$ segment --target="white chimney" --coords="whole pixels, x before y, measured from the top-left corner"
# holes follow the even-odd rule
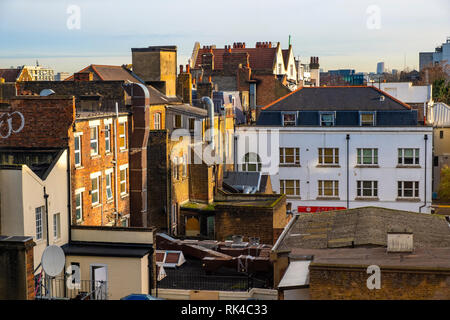
[[[404,253],[409,252],[413,252],[414,248],[413,241],[413,233],[407,230],[401,231],[392,230],[387,233],[387,253],[403,252]]]

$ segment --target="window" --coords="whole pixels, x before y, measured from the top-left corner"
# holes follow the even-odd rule
[[[442,130],[440,130],[440,139],[443,139],[444,137],[444,131]]]
[[[184,154],[182,160],[182,176],[185,177],[187,176],[187,156],[188,155]]]
[[[106,124],[105,127],[105,151],[106,153],[110,153],[111,151],[111,142],[110,144],[111,138],[110,140],[111,134],[111,126],[110,124]]]
[[[79,192],[75,194],[75,205],[76,217],[76,221],[79,222],[83,220],[83,201],[82,192]]]
[[[43,215],[44,207],[42,206],[40,207],[35,208],[35,212],[36,228],[36,239],[39,240],[43,238]]]
[[[361,113],[360,116],[360,125],[363,126],[374,126],[375,121],[374,113],[372,112],[370,113]]]
[[[91,201],[92,205],[98,204],[99,202],[99,190],[100,182],[99,184],[100,176],[95,176],[97,177],[91,178]]]
[[[419,182],[417,181],[398,181],[398,197],[401,198],[418,198],[419,196]]]
[[[282,72],[282,66],[280,62],[278,65],[278,74],[281,74]]]
[[[98,153],[98,126],[95,126],[90,128],[90,139],[91,151],[91,155],[97,155]]]
[[[401,165],[419,165],[419,149],[405,148],[401,149],[398,149],[398,164]]]
[[[292,78],[294,74],[293,70],[294,72],[294,66],[292,65],[290,65],[290,74]]]
[[[378,149],[374,148],[358,148],[357,151],[357,164],[360,165],[374,165],[378,164]]]
[[[377,197],[378,195],[378,182],[376,181],[357,181],[357,196],[360,197]]]
[[[298,180],[280,180],[280,193],[282,194],[299,196],[300,194],[300,181]]]
[[[120,170],[120,191],[121,195],[123,195],[127,193],[127,168]]]
[[[323,126],[334,126],[334,113],[321,113],[320,116],[320,125]]]
[[[338,197],[339,195],[339,181],[329,180],[319,180],[318,183],[318,192],[319,196],[328,197]]]
[[[300,163],[300,149],[298,148],[280,148],[280,164],[295,164],[299,165]]]
[[[75,166],[77,167],[81,166],[81,135],[79,135],[74,137],[74,143],[75,161]]]
[[[112,172],[108,172],[107,174],[106,172],[106,189],[107,199],[109,200],[113,198],[111,184],[112,178]]]
[[[53,215],[53,232],[54,240],[55,240],[59,239],[61,235],[60,234],[60,213],[57,213]]]
[[[339,149],[337,148],[319,148],[319,164],[324,165],[338,165],[339,163]]]
[[[189,118],[189,129],[190,131],[194,131],[195,127],[195,118]]]
[[[174,122],[173,124],[174,128],[181,128],[182,124],[182,120],[181,115],[174,115]]]
[[[180,176],[179,178],[179,170],[178,161],[178,157],[174,157],[172,161],[172,165],[173,177],[175,180],[179,180]]]
[[[255,153],[247,153],[244,157],[244,162],[243,166],[242,171],[250,171],[257,172],[261,171],[261,161],[259,155],[258,155]]]
[[[294,113],[286,113],[288,114],[283,114],[283,126],[295,126],[296,124],[296,114]]]
[[[124,123],[119,123],[119,149],[122,150],[126,149],[127,148],[126,135],[126,122],[122,122]]]
[[[154,129],[156,130],[160,130],[161,128],[161,113],[155,113],[154,116]]]

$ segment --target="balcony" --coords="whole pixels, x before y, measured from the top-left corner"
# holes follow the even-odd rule
[[[107,300],[108,294],[106,281],[82,280],[78,282],[68,283],[68,277],[51,278],[47,278],[44,276],[37,275],[35,278],[35,299],[38,300]]]

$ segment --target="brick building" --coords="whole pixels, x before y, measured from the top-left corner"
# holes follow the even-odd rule
[[[416,213],[377,207],[364,207],[355,209],[295,215],[285,229],[273,248],[271,255],[274,266],[274,286],[279,288],[280,299],[448,299],[450,294],[449,278],[450,228],[443,216]],[[367,268],[372,265],[379,266],[381,274],[381,289],[369,289],[367,285],[368,274]]]

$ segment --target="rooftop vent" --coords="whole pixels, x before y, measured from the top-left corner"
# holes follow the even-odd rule
[[[405,253],[409,252],[413,252],[414,248],[413,241],[413,233],[409,230],[392,230],[387,233],[387,253],[394,253],[401,252]]]
[[[56,92],[51,89],[44,89],[40,92],[40,96],[49,96],[53,94],[56,94],[54,93]]]
[[[379,99],[381,103],[382,102],[385,101],[385,96],[384,95],[380,95]]]

